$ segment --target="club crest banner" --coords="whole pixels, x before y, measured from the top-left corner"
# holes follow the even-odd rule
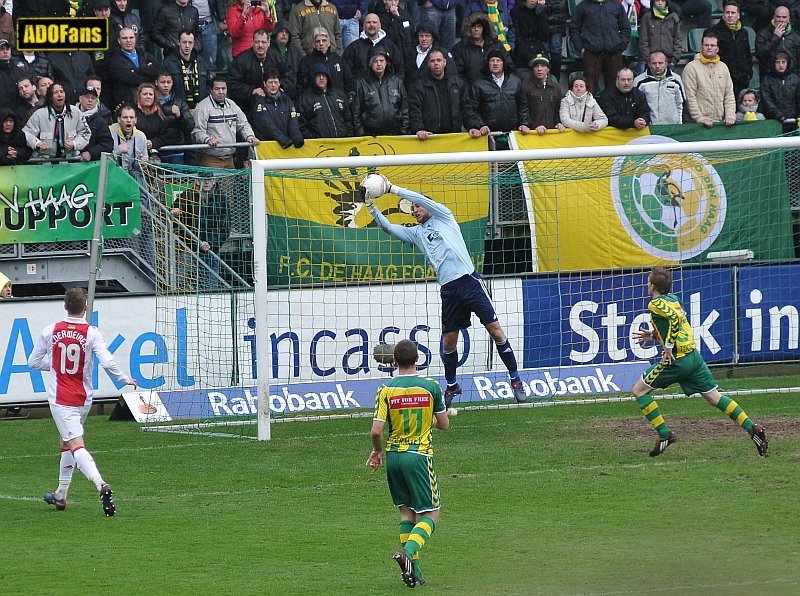
[[[362,137],[338,139],[310,139],[299,149],[283,149],[275,142],[261,143],[257,148],[258,158],[270,160],[285,158],[318,157],[320,166],[312,171],[266,172],[265,187],[268,217],[268,280],[270,284],[311,284],[343,282],[434,279],[435,274],[417,249],[390,237],[375,224],[359,193],[360,182],[368,172],[367,168],[325,168],[325,157],[391,155],[486,150],[486,139],[472,139],[467,134],[437,135],[423,142],[412,136]],[[482,269],[484,257],[484,236],[489,207],[489,195],[487,190],[488,164],[479,184],[475,180],[475,166],[457,164],[433,164],[429,166],[386,167],[379,171],[395,184],[414,190],[448,206],[461,226],[464,239],[478,271]],[[376,200],[376,204],[392,223],[415,226],[409,203],[392,194],[387,194]]]
[[[530,218],[538,271],[604,269],[706,261],[707,252],[751,249],[758,260],[792,258],[791,220],[783,151],[753,153],[652,155],[527,162],[520,166]],[[640,131],[625,131],[609,128],[594,133],[549,132],[545,136],[512,134],[514,148],[533,149],[680,142],[775,136],[780,133],[780,125],[770,121],[709,129],[698,125],[653,126]]]

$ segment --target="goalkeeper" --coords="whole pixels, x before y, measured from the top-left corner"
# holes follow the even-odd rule
[[[662,346],[662,359],[646,370],[634,385],[632,391],[642,412],[659,435],[654,447],[648,454],[653,457],[660,455],[668,446],[676,441],[676,436],[670,429],[660,412],[658,404],[649,394],[654,389],[664,389],[677,382],[686,394],[700,393],[709,404],[719,409],[748,432],[760,455],[764,457],[768,456],[768,442],[763,426],[753,422],[735,400],[721,393],[693,338],[693,332],[679,299],[672,292],[672,274],[662,267],[653,267],[648,278],[648,293],[652,298],[648,306],[652,319],[653,330],[643,328],[632,334],[643,346],[655,338]]]
[[[457,221],[449,208],[419,193],[393,185],[383,176],[370,173],[361,185],[363,199],[374,219],[384,230],[400,240],[417,246],[434,268],[439,283],[442,305],[442,358],[447,386],[444,395],[446,408],[450,408],[454,397],[462,393],[462,389],[456,378],[458,359],[457,345],[459,330],[469,328],[471,315],[475,313],[494,341],[499,354],[509,373],[511,390],[516,401],[522,404],[527,398],[519,374],[515,354],[499,322],[493,305],[481,278],[475,270]],[[412,203],[411,215],[420,225],[408,227],[391,223],[372,202],[387,191]]]

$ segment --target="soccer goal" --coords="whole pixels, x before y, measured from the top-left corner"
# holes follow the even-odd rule
[[[169,420],[168,430],[199,429],[269,439],[272,421],[313,417],[370,415],[376,389],[394,370],[385,356],[395,341],[408,337],[420,346],[420,372],[441,381],[439,288],[432,269],[416,249],[390,237],[375,225],[359,193],[359,183],[368,172],[378,171],[397,185],[420,192],[449,207],[458,222],[477,271],[482,274],[501,323],[514,348],[530,405],[626,398],[634,380],[657,354],[656,348],[638,346],[631,333],[648,322],[646,276],[654,264],[670,267],[704,358],[713,366],[732,367],[760,364],[795,366],[800,358],[800,291],[796,282],[800,275],[791,201],[800,193],[799,138],[694,141],[674,127],[647,135],[617,131],[544,137],[548,143],[592,141],[596,145],[535,148],[542,138],[509,136],[511,151],[476,151],[458,135],[442,135],[426,154],[401,152],[406,146],[387,137],[375,152],[376,139],[348,139],[336,144],[308,141],[297,159],[275,159],[267,148],[252,165],[250,185],[246,190],[238,178],[224,200],[252,204],[252,220],[238,230],[252,249],[252,269],[227,287],[209,287],[193,281],[200,273],[179,274],[159,292],[159,311],[163,316],[163,384],[142,398],[145,407]],[[506,370],[484,328],[475,319],[459,340],[460,407],[515,408]],[[381,211],[394,223],[411,226],[410,204],[389,193],[376,201]],[[185,237],[187,252],[197,252]],[[217,188],[226,181],[215,175]]]

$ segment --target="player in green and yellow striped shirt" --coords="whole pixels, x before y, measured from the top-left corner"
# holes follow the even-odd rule
[[[425,583],[418,562],[418,553],[433,533],[439,520],[440,498],[436,473],[433,460],[432,427],[447,430],[449,423],[441,388],[435,380],[418,375],[416,371],[418,352],[416,344],[404,338],[394,348],[394,359],[398,369],[398,375],[378,389],[373,423],[370,435],[372,448],[366,464],[376,471],[385,461],[389,488],[392,498],[400,513],[400,540],[402,547],[392,557],[400,566],[404,583],[412,588]],[[384,449],[383,438],[384,425],[388,427],[388,436]]]
[[[632,335],[643,345],[656,338],[662,347],[662,359],[647,369],[631,390],[642,412],[659,435],[655,446],[648,454],[653,457],[660,455],[676,438],[661,414],[657,402],[648,394],[654,389],[663,389],[675,383],[679,384],[687,396],[699,392],[710,404],[723,412],[749,433],[760,455],[766,457],[768,453],[768,443],[764,427],[752,421],[736,401],[720,393],[716,382],[694,341],[693,332],[680,301],[672,292],[672,274],[662,267],[654,267],[648,277],[648,291],[652,299],[647,307],[651,314],[653,329],[641,329]]]

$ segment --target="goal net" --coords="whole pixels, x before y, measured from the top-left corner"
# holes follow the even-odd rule
[[[448,207],[456,218],[475,267],[482,276],[517,359],[529,404],[627,398],[632,383],[658,354],[656,347],[638,345],[631,334],[649,322],[646,275],[655,264],[670,268],[702,354],[711,365],[729,367],[763,363],[797,365],[800,297],[795,281],[800,274],[791,201],[797,190],[796,139],[703,140],[681,137],[698,127],[640,133],[608,130],[592,135],[509,136],[510,151],[485,152],[485,141],[444,134],[422,143],[405,137],[309,140],[303,149],[259,148],[259,160],[252,163],[252,186],[248,188],[242,173],[213,173],[218,202],[240,212],[252,201],[253,218],[224,229],[225,240],[205,256],[195,247],[204,234],[191,235],[174,223],[175,204],[195,192],[171,191],[163,179],[177,174],[154,167],[149,180],[157,202],[173,200],[161,225],[165,235],[158,303],[164,351],[153,358],[163,362],[163,383],[144,401],[184,429],[207,429],[268,439],[270,420],[331,415],[370,415],[377,387],[394,371],[383,355],[402,337],[416,341],[421,353],[420,373],[444,381],[440,354],[441,306],[434,270],[417,249],[388,235],[375,224],[357,189],[366,173],[378,170],[394,184],[423,194]],[[507,371],[483,325],[473,316],[472,325],[460,333],[458,374],[463,391],[455,406],[514,407]],[[392,223],[414,226],[409,202],[389,193],[375,203]],[[253,253],[236,253],[251,265],[232,266],[224,247],[236,231]],[[232,269],[209,277],[207,258]],[[190,185],[203,186],[200,170],[182,173]],[[198,219],[205,226],[221,215],[205,211]],[[180,250],[194,257],[180,266]],[[591,141],[594,147],[568,146]],[[777,376],[777,387],[790,382]]]

